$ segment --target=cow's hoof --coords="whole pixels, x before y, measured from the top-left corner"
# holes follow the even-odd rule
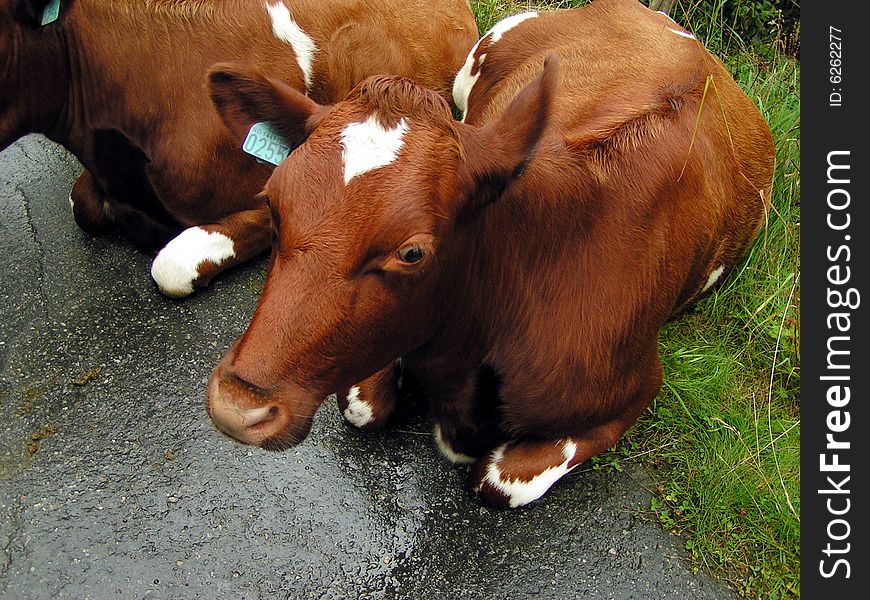
[[[220,269],[220,265],[229,259],[235,257],[235,252],[233,240],[218,232],[211,232],[199,227],[190,227],[169,242],[158,254],[152,263],[151,274],[162,293],[172,298],[182,298],[188,296],[197,288],[204,287]]]
[[[107,204],[100,196],[96,189],[92,177],[88,171],[83,171],[72,187],[69,197],[70,207],[76,224],[84,231],[90,235],[95,236],[106,232],[112,228],[112,222],[106,210]]]
[[[365,430],[374,430],[383,427],[387,422],[392,411],[392,406],[382,398],[376,398],[371,387],[360,384],[349,389],[337,395],[339,410],[346,421],[357,428]],[[388,390],[385,395],[392,393]]]
[[[449,440],[445,439],[440,423],[435,423],[433,433],[438,448],[441,454],[450,462],[457,465],[468,465],[477,460],[473,457],[465,454],[455,449]]]
[[[472,471],[472,486],[484,504],[497,508],[514,508],[526,505],[540,498],[560,479],[577,465],[574,461],[577,450],[577,444],[569,438],[550,442],[521,442],[502,445],[478,461]]]

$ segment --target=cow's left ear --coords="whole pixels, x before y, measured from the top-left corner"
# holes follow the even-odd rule
[[[222,120],[241,145],[252,125],[259,122],[268,122],[294,148],[301,145],[332,107],[320,105],[290,86],[280,81],[266,77],[256,71],[244,66],[227,63],[214,65],[208,72],[208,90],[213,103]]]
[[[532,157],[547,125],[558,81],[559,59],[555,54],[550,54],[545,58],[542,72],[520,91],[500,117],[482,127],[460,125],[459,131],[466,158],[463,170],[470,181],[471,188],[470,201],[471,205],[463,208],[474,210],[497,198],[510,183],[521,174]]]
[[[14,3],[17,16],[24,24],[30,27],[35,28],[49,25],[59,20],[71,7],[76,0],[18,0]]]

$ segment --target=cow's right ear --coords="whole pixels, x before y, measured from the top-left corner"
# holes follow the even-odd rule
[[[531,160],[549,122],[558,83],[559,61],[557,54],[549,53],[545,59],[541,73],[524,87],[514,98],[502,114],[481,127],[462,124],[457,125],[466,159],[460,171],[464,176],[466,190],[470,189],[469,200],[461,209],[467,213],[474,211],[499,197],[505,188],[521,175]]]
[[[75,0],[17,0],[14,4],[17,17],[27,26],[35,29],[49,25],[61,19],[64,14],[68,12]]]
[[[301,145],[328,112],[331,107],[318,104],[292,87],[280,81],[266,77],[256,71],[243,66],[228,63],[215,65],[208,71],[208,88],[211,99],[222,120],[239,144],[243,142],[252,125],[259,122],[268,122],[294,148]]]

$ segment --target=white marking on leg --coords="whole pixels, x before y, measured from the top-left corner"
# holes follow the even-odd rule
[[[669,19],[672,22],[676,24],[676,22],[667,12],[661,11],[655,11],[659,14],[663,15]]]
[[[395,362],[395,367],[399,372],[397,380],[396,388],[399,389],[402,387],[404,378],[404,370],[402,358],[398,358]]]
[[[198,227],[190,227],[170,241],[159,253],[152,264],[151,275],[163,293],[172,297],[183,297],[193,293],[193,283],[200,275],[198,268],[204,261],[209,261],[218,266],[226,260],[235,256],[234,241],[220,232],[210,232]]]
[[[343,412],[345,419],[355,426],[360,428],[371,422],[374,417],[372,407],[366,402],[359,398],[360,388],[356,386],[350,388],[347,396],[348,406]]]
[[[272,4],[267,1],[265,5],[271,19],[273,32],[276,37],[291,46],[295,54],[297,63],[302,71],[306,89],[310,91],[313,80],[313,62],[318,49],[316,44],[312,38],[302,30],[300,26],[294,21],[289,10],[282,1],[280,0]]]
[[[707,281],[702,289],[702,292],[705,292],[715,284],[724,272],[725,267],[726,266],[722,265],[716,269],[709,274]]]
[[[74,201],[72,197],[71,192],[68,198],[69,204],[71,210],[74,210]]]
[[[564,461],[560,464],[549,467],[528,481],[517,479],[503,479],[499,464],[504,457],[505,445],[496,449],[493,453],[483,481],[488,483],[507,497],[510,507],[514,508],[531,502],[543,496],[552,485],[576,466],[568,467],[569,463],[573,458],[577,450],[577,444],[569,440],[564,442],[563,451]],[[475,490],[479,492],[483,484]]]
[[[348,124],[341,133],[342,155],[344,166],[344,180],[345,184],[349,183],[354,177],[375,169],[388,165],[394,161],[404,144],[403,138],[408,129],[408,123],[403,117],[393,129],[386,129],[381,125],[373,113],[366,121]]]
[[[668,28],[671,32],[677,35],[690,39],[695,40],[696,38],[694,35],[688,32],[672,28]]]
[[[454,464],[469,464],[475,461],[474,458],[461,453],[455,452],[450,446],[444,438],[439,424],[436,423],[434,427],[434,437],[439,450],[447,460]]]
[[[462,123],[467,116],[468,100],[475,84],[479,79],[482,65],[486,57],[486,52],[475,59],[475,55],[481,42],[487,40],[488,46],[497,43],[506,32],[526,20],[538,17],[538,12],[532,11],[510,16],[497,23],[480,38],[470,51],[463,66],[456,75],[452,92],[455,105],[462,111]],[[472,76],[471,72],[476,62],[477,66],[477,73]]]

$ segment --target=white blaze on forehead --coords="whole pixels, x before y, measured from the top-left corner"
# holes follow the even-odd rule
[[[506,18],[499,22],[483,35],[470,51],[463,66],[457,74],[454,80],[454,84],[452,93],[455,105],[463,112],[462,120],[464,123],[468,107],[468,100],[473,89],[480,76],[480,70],[487,53],[482,53],[475,61],[475,55],[481,42],[487,40],[489,47],[500,40],[504,33],[526,20],[538,17],[538,13],[533,11],[518,14]],[[477,62],[477,73],[472,76],[471,71]]]
[[[566,440],[562,449],[564,461],[560,464],[549,467],[528,481],[517,479],[503,479],[499,464],[504,456],[505,445],[497,448],[493,453],[485,475],[484,480],[507,497],[510,507],[514,508],[531,502],[539,498],[557,481],[575,467],[568,467],[577,450],[577,445],[574,441]]]
[[[434,427],[434,437],[439,450],[445,458],[454,464],[468,464],[474,462],[474,458],[461,453],[455,452],[444,438],[439,424],[436,423]]]
[[[288,9],[282,1],[271,3],[267,1],[265,5],[271,19],[273,32],[276,37],[291,46],[295,54],[297,63],[302,71],[306,88],[310,90],[313,79],[313,64],[315,55],[318,49],[313,39],[307,34],[302,29],[293,19]]]
[[[343,417],[356,427],[362,427],[369,423],[373,420],[373,410],[369,404],[359,398],[360,392],[360,387],[354,386],[350,388],[347,396],[348,406],[343,412]]]
[[[710,288],[716,283],[723,273],[725,268],[723,264],[709,274],[707,281],[702,289],[702,293],[706,291]]]
[[[198,227],[191,227],[184,231],[168,243],[159,253],[152,264],[151,275],[163,293],[172,297],[182,297],[193,293],[193,283],[200,275],[198,266],[207,260],[218,266],[227,259],[235,256],[234,243],[232,239],[218,232],[210,232]]]
[[[347,124],[341,133],[342,155],[344,170],[344,180],[345,184],[349,183],[354,177],[375,169],[388,165],[394,161],[404,144],[403,138],[408,129],[408,122],[403,117],[393,129],[385,129],[378,121],[373,113],[364,122]]]

